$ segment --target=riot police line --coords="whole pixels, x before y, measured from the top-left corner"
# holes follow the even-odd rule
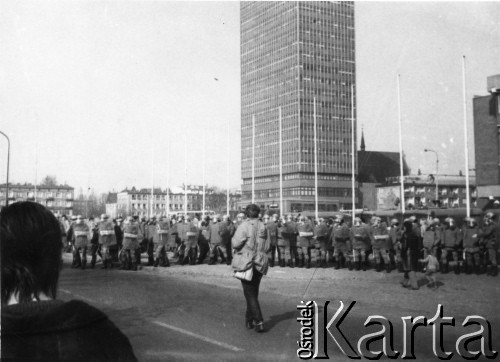
[[[442,273],[456,273],[498,275],[497,263],[499,234],[498,215],[488,211],[480,216],[461,219],[460,226],[454,218],[448,217],[444,220],[429,216],[419,218],[414,216],[404,219],[393,218],[386,221],[378,216],[356,217],[351,224],[341,213],[333,217],[316,219],[302,215],[288,215],[284,216],[264,214],[260,219],[265,223],[271,247],[268,254],[270,266],[308,268],[315,267],[366,271],[372,269],[389,273],[393,270],[405,273],[405,246],[403,222],[412,224],[412,232],[418,236],[418,257],[434,256],[439,262],[438,270]],[[103,213],[98,221],[91,219],[86,221],[80,216],[74,217],[70,225],[65,225],[60,217],[66,251],[73,253],[72,268],[86,269],[88,254],[90,254],[90,267],[95,268],[98,255],[102,259],[102,269],[117,267],[126,270],[138,270],[142,269],[141,254],[146,253],[148,257],[147,266],[168,267],[174,262],[178,265],[213,264],[218,262],[230,265],[232,256],[231,239],[238,226],[246,217],[239,213],[233,221],[227,216],[214,215],[197,218],[191,216],[153,217],[149,219],[130,216],[113,220]],[[422,264],[418,267],[422,270],[426,266]]]

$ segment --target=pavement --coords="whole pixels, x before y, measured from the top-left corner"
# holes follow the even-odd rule
[[[167,268],[145,267],[138,272],[115,270],[87,269],[70,269],[71,255],[65,254],[59,294],[60,299],[82,299],[106,312],[112,320],[129,338],[140,361],[190,360],[298,360],[297,351],[302,326],[297,320],[300,316],[297,307],[302,301],[315,301],[318,306],[317,344],[319,357],[326,352],[331,359],[350,360],[333,339],[324,333],[324,322],[333,318],[342,301],[344,308],[339,316],[345,315],[338,328],[359,355],[358,343],[365,335],[381,330],[375,325],[365,326],[368,317],[377,315],[391,322],[392,335],[386,340],[392,340],[394,349],[403,354],[406,334],[406,352],[409,356],[409,321],[403,317],[425,317],[427,321],[432,319],[442,304],[443,315],[454,318],[455,326],[442,325],[443,350],[454,353],[452,360],[463,360],[457,353],[456,343],[462,335],[476,331],[477,327],[462,327],[465,317],[473,315],[481,316],[490,323],[492,349],[500,350],[500,278],[481,275],[437,274],[438,290],[427,288],[422,273],[418,273],[420,290],[409,290],[401,286],[402,274],[395,272],[355,271],[315,268],[307,269],[273,267],[262,280],[259,298],[268,332],[261,334],[244,329],[244,315],[246,306],[240,282],[233,277],[229,265],[172,266]],[[432,326],[421,326],[414,331],[414,353],[417,360],[437,360],[433,345],[434,332]],[[382,350],[382,338],[369,344],[370,351]],[[480,349],[479,341],[472,341],[469,350]],[[355,301],[349,313],[344,310]],[[489,343],[486,337],[486,352]]]

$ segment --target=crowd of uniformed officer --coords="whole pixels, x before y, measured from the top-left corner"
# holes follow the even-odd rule
[[[94,268],[99,254],[104,269],[119,265],[121,270],[141,270],[141,253],[147,253],[149,267],[167,267],[171,265],[167,251],[171,254],[178,264],[203,264],[208,256],[208,264],[225,263],[229,265],[232,257],[231,238],[244,218],[244,214],[238,214],[235,220],[220,215],[208,216],[199,219],[190,216],[156,217],[149,219],[129,216],[112,220],[104,213],[97,222],[92,218],[87,222],[79,215],[68,224],[61,220],[61,228],[66,249],[73,253],[72,268],[86,268],[88,250],[91,255],[91,267]],[[345,268],[364,271],[373,266],[376,271],[404,270],[404,245],[402,245],[403,228],[398,219],[392,219],[388,225],[380,217],[374,216],[367,221],[357,216],[349,227],[341,214],[331,218],[314,220],[304,216],[288,215],[284,217],[264,214],[261,219],[266,226],[270,243],[269,266],[309,268],[332,266],[336,269]],[[418,236],[418,249],[421,256],[432,255],[440,261],[440,271],[445,274],[449,271],[492,275],[496,276],[498,272],[497,260],[499,226],[492,213],[488,213],[479,221],[468,217],[460,228],[453,218],[447,218],[442,223],[439,219],[427,217],[419,220],[414,216],[403,221],[412,223],[412,232]]]

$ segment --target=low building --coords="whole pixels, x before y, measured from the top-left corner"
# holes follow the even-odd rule
[[[8,204],[21,201],[33,201],[43,205],[53,212],[62,215],[73,215],[74,199],[74,188],[67,185],[53,185],[49,186],[41,185],[36,186],[28,183],[20,184],[9,184],[8,193]],[[3,183],[0,187],[0,205],[5,205],[6,201],[7,185]]]
[[[464,175],[411,175],[404,177],[404,190],[405,208],[409,210],[413,209],[435,207],[444,207],[451,208],[466,207],[466,180]],[[386,179],[386,183],[377,187],[377,210],[397,210],[401,208],[401,190],[400,177],[393,177]],[[475,177],[469,177],[469,189],[471,205],[475,205],[477,197],[476,184]]]
[[[154,188],[152,193],[151,188],[136,189],[134,186],[130,189],[127,188],[116,194],[116,200],[114,203],[114,196],[110,201],[106,203],[106,209],[110,216],[114,213],[115,217],[119,215],[135,215],[148,217],[176,213],[180,213],[184,211],[185,195],[184,187],[171,187],[167,193],[167,189]],[[203,190],[202,186],[189,185],[186,187],[187,201],[187,212],[201,212],[203,201]],[[168,195],[169,201],[166,200]],[[208,194],[208,189],[205,194]]]

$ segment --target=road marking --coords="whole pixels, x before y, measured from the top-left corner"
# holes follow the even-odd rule
[[[177,332],[182,333],[187,335],[201,340],[233,351],[239,352],[244,351],[243,349],[212,339],[192,332],[170,325],[157,321],[153,321],[154,324],[173,330]]]

